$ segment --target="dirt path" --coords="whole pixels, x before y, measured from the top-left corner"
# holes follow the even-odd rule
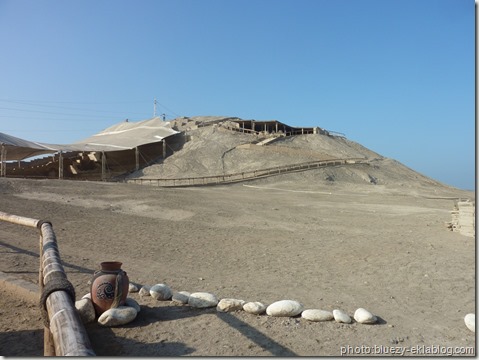
[[[297,299],[307,308],[342,309],[352,315],[357,308],[364,307],[380,317],[379,324],[371,326],[355,323],[348,325],[332,322],[312,323],[300,318],[276,318],[250,315],[243,312],[220,314],[215,309],[197,310],[131,294],[143,307],[133,324],[107,329],[91,323],[87,328],[97,355],[157,356],[172,355],[212,356],[309,355],[339,355],[342,347],[361,345],[391,347],[439,346],[462,347],[475,346],[475,335],[465,327],[463,317],[475,309],[475,245],[473,239],[446,230],[444,223],[449,220],[454,201],[447,199],[428,199],[423,196],[440,197],[463,196],[467,193],[418,189],[404,193],[378,186],[328,186],[276,180],[217,187],[170,189],[134,185],[60,181],[0,180],[1,211],[19,215],[52,221],[67,274],[76,289],[78,298],[88,291],[88,280],[101,261],[120,260],[131,281],[142,284],[166,283],[175,290],[212,292],[220,298],[230,297],[267,303],[284,299]],[[39,313],[29,303],[3,289],[1,295],[0,354],[26,356],[41,353],[42,335]],[[34,230],[0,222],[0,270],[36,283],[38,274],[38,235]]]

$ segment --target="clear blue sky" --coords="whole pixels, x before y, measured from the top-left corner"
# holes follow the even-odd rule
[[[275,119],[294,126],[317,126],[339,132],[384,156],[393,158],[429,177],[460,188],[475,189],[475,4],[473,0],[145,0],[134,1],[114,0],[0,0],[0,132],[31,140],[50,143],[69,143],[85,138],[127,118],[132,121],[149,119],[153,116],[153,100],[158,99],[158,114],[166,113],[168,120],[178,116],[221,115],[261,120]]]

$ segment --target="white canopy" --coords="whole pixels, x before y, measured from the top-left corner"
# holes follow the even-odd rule
[[[131,122],[125,121],[112,126],[86,139],[71,144],[63,145],[34,142],[18,138],[4,133],[0,133],[0,143],[6,152],[4,160],[20,160],[39,155],[55,153],[60,151],[64,152],[79,151],[104,151],[106,152],[133,149],[138,146],[150,143],[163,141],[163,139],[179,132],[171,128],[171,123],[160,119],[159,116],[151,119],[137,122]]]

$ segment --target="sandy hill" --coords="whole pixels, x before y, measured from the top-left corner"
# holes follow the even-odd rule
[[[165,159],[130,175],[129,178],[161,178],[166,179],[211,176],[229,174],[328,159],[365,159],[368,163],[327,167],[311,170],[280,175],[252,181],[262,183],[281,182],[286,183],[326,185],[364,185],[382,187],[416,190],[421,189],[427,190],[433,188],[448,191],[458,190],[423,175],[407,167],[394,159],[386,158],[360,144],[340,136],[314,134],[277,137],[231,131],[227,126],[234,118],[207,116],[175,119],[171,122],[173,127],[184,132],[184,143]],[[268,137],[273,141],[263,145],[257,144]]]

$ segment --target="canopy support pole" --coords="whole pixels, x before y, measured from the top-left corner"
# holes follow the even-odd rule
[[[6,177],[6,155],[7,151],[5,146],[2,142],[1,146],[0,167],[0,176],[2,177]]]
[[[140,167],[139,161],[140,159],[139,155],[139,151],[138,147],[135,147],[135,159],[136,163],[135,170],[138,171]]]
[[[101,178],[103,182],[104,181],[106,180],[106,156],[104,151],[102,151],[102,157],[101,155],[102,165],[102,174]]]
[[[59,169],[58,173],[59,179],[62,179],[63,177],[63,157],[61,149],[59,152]]]

